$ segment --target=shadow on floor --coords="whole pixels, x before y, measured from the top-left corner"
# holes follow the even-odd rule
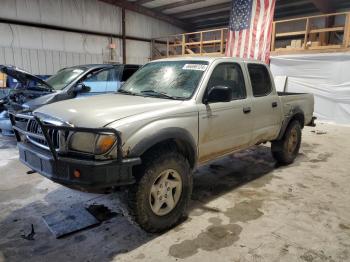
[[[94,260],[103,261],[109,261],[118,254],[130,251],[159,236],[146,233],[135,224],[123,210],[117,216],[97,227],[79,232],[61,239],[55,239],[42,220],[42,216],[50,213],[58,209],[73,208],[75,204],[90,201],[94,197],[99,198],[99,195],[86,194],[62,187],[55,190],[46,194],[43,199],[34,201],[26,206],[15,210],[0,222],[0,258],[2,251],[4,257],[10,261],[35,260],[43,260],[50,261],[66,259],[84,261]],[[200,208],[205,209],[208,202],[220,197],[242,185],[249,183],[253,187],[262,186],[271,180],[263,178],[275,168],[275,163],[270,153],[270,147],[257,146],[250,149],[231,155],[200,168],[194,173],[194,186],[192,199],[189,209]],[[21,234],[26,233],[20,230],[30,231],[30,224],[34,224],[35,235],[32,241],[21,238]],[[108,200],[117,205],[125,205],[119,201],[121,192],[108,195]],[[2,203],[2,208],[7,209]]]

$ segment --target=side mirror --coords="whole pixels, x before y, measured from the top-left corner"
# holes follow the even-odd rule
[[[83,84],[84,83],[81,83],[77,84],[74,88],[74,92],[77,93],[90,92],[91,88],[90,87]]]
[[[205,102],[206,104],[209,103],[225,102],[229,102],[231,101],[233,96],[233,92],[231,87],[223,86],[213,86],[209,91]]]

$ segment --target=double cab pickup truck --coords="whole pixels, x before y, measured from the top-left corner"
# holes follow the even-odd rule
[[[185,211],[192,192],[192,172],[196,167],[231,153],[262,143],[270,141],[272,154],[279,164],[291,164],[297,156],[301,142],[301,130],[306,125],[313,125],[314,97],[310,94],[282,93],[276,92],[273,79],[268,66],[258,61],[242,60],[235,58],[221,58],[190,57],[152,61],[141,68],[114,94],[103,95],[59,102],[43,106],[29,114],[20,114],[10,115],[18,142],[20,160],[33,170],[50,179],[65,186],[86,190],[91,190],[121,186],[128,186],[130,206],[136,220],[146,231],[153,232],[163,231],[174,225],[181,217]]]

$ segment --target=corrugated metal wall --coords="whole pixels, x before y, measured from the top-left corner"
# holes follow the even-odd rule
[[[154,38],[162,36],[166,36],[170,34],[174,34],[179,33],[184,31],[168,23],[137,13],[130,11],[126,11],[126,29],[127,35],[132,36],[147,38]],[[127,63],[137,63],[142,64],[148,62],[150,58],[150,43],[131,40],[128,40],[126,45],[127,47]]]
[[[36,74],[52,74],[62,67],[88,63],[101,63],[109,58],[110,52],[108,45],[112,38],[85,34],[68,32],[17,25],[0,23],[0,64],[13,64]],[[95,0],[0,0],[0,17],[27,22],[31,22],[89,31],[95,31],[108,34],[121,35],[121,9],[117,7]],[[165,22],[126,10],[126,35],[147,38],[181,32],[181,30]],[[127,40],[127,63],[135,63],[142,64],[148,62],[150,55],[150,44],[146,42]],[[122,62],[122,53],[121,40],[116,37],[111,40],[117,44],[114,53],[115,61]]]

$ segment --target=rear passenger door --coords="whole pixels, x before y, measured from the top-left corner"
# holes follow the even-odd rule
[[[229,62],[216,65],[207,83],[206,94],[213,86],[227,86],[232,88],[233,92],[233,99],[229,102],[224,102],[204,104],[199,106],[199,161],[204,162],[208,159],[212,159],[230,153],[235,150],[248,145],[251,137],[252,121],[251,117],[249,113],[251,104],[250,98],[247,96],[245,78],[240,64]]]
[[[281,107],[279,97],[274,89],[270,74],[267,68],[264,64],[254,63],[249,63],[247,66],[248,73],[252,89],[252,109],[253,125],[252,144],[256,143],[270,140],[275,138],[280,130],[281,118]]]

